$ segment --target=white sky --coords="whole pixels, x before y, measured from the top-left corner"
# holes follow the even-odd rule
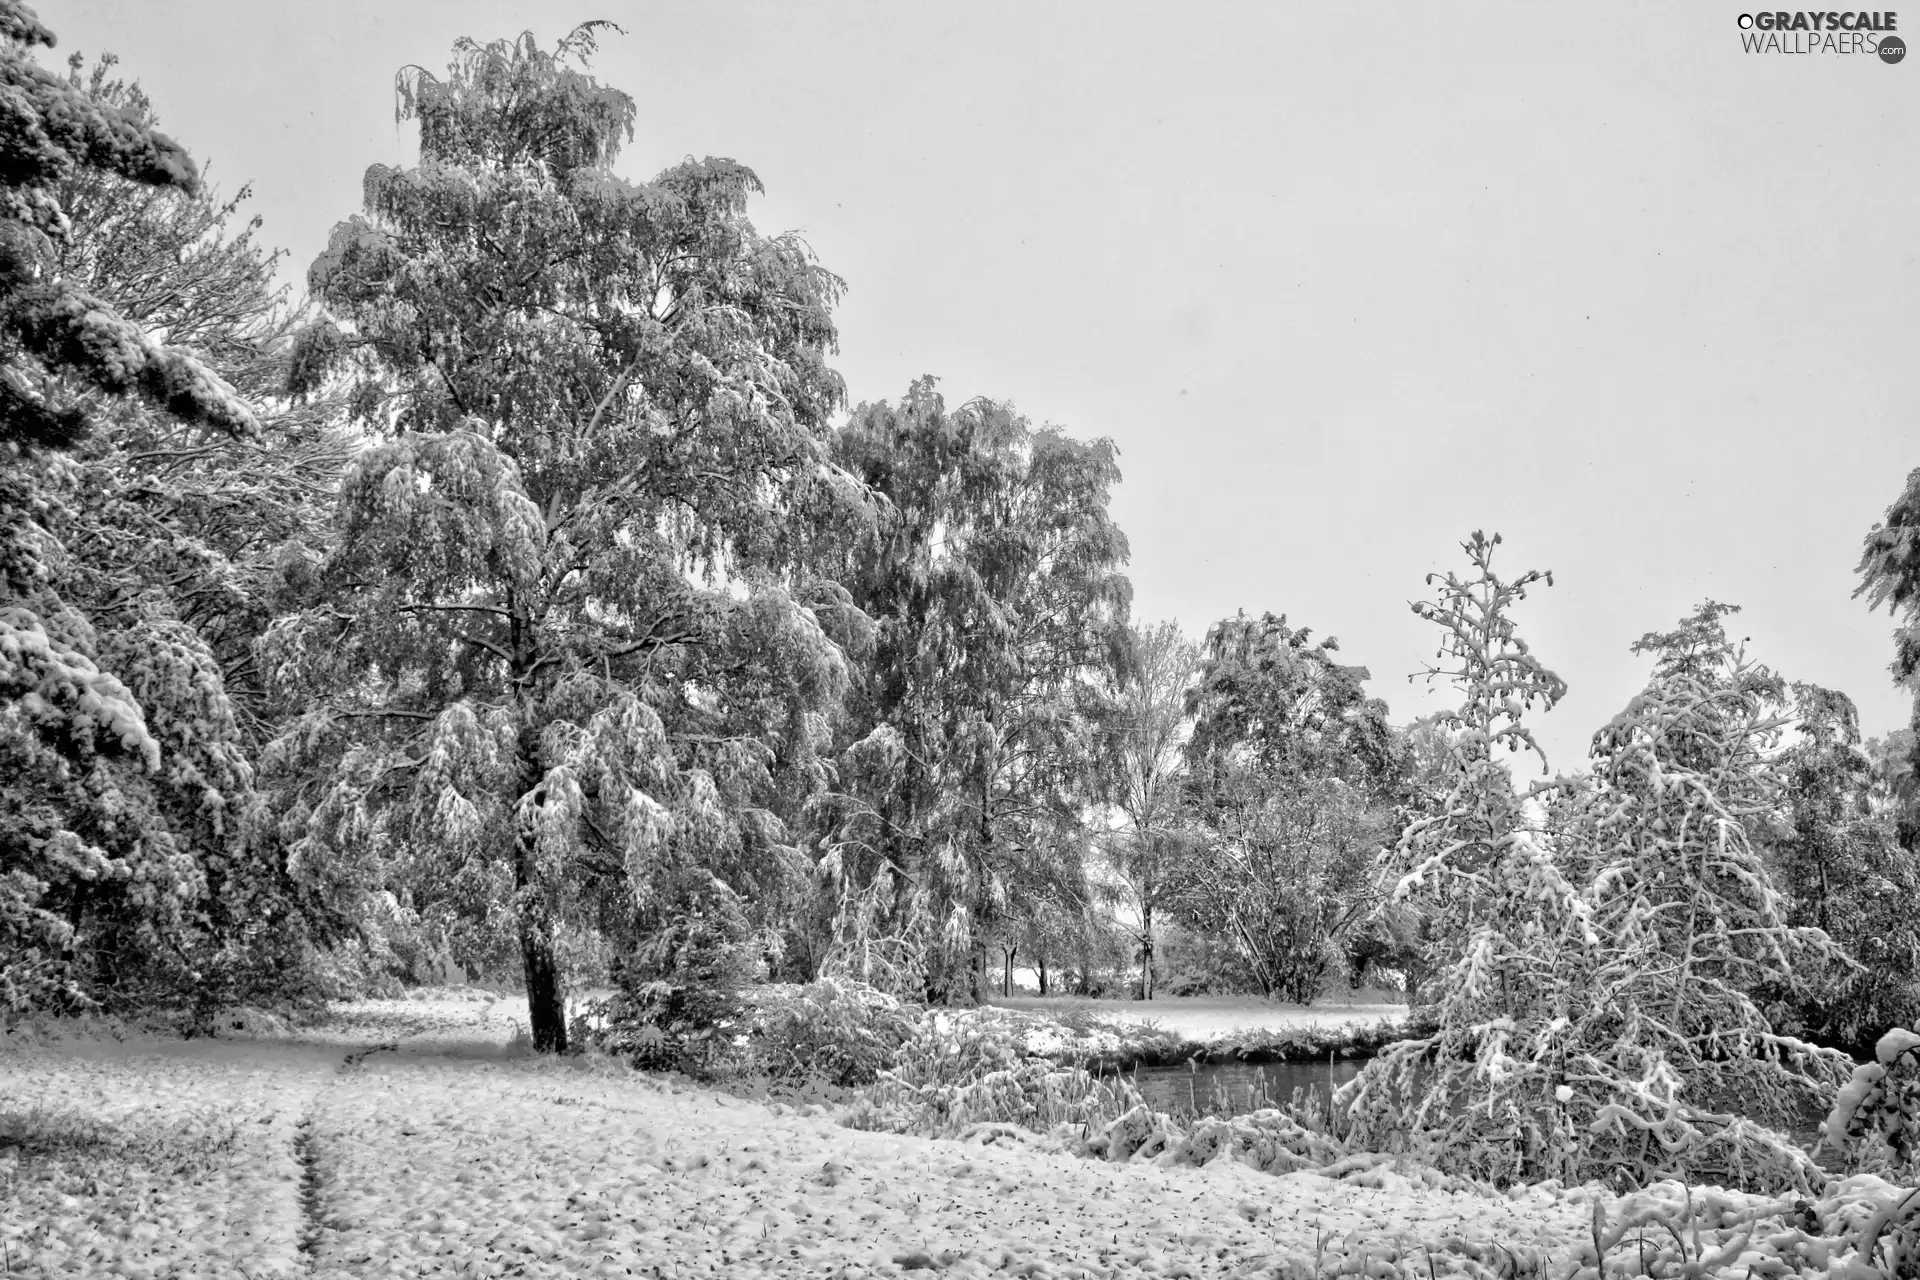
[[[1114,505],[1132,541],[1137,616],[1178,618],[1194,633],[1237,608],[1271,610],[1339,638],[1402,720],[1440,705],[1407,680],[1438,637],[1407,610],[1427,571],[1463,565],[1456,543],[1476,526],[1503,533],[1506,568],[1550,567],[1557,583],[1522,606],[1522,631],[1572,691],[1536,728],[1558,768],[1578,765],[1589,736],[1639,688],[1647,668],[1626,646],[1710,597],[1746,606],[1737,630],[1777,670],[1851,693],[1871,734],[1905,723],[1907,700],[1889,684],[1891,619],[1850,598],[1861,539],[1920,463],[1916,203],[1920,187],[1920,57],[1748,56],[1738,43],[1738,5],[983,3],[482,3],[471,0],[42,0],[38,9],[66,52],[112,50],[223,189],[252,179],[268,238],[292,250],[296,278],[358,200],[365,167],[409,160],[413,135],[393,122],[392,76],[407,62],[443,69],[454,37],[498,38],[532,27],[547,45],[580,18],[619,20],[594,69],[641,106],[623,172],[645,178],[685,155],[728,155],[755,168],[771,193],[754,211],[763,230],[800,229],[847,284],[840,365],[855,399],[897,398],[919,373],[940,374],[950,403],[988,394],[1080,436],[1112,436],[1126,477]]]

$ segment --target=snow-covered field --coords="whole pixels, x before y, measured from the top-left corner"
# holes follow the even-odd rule
[[[1033,1012],[1080,1011],[1127,1022],[1154,1023],[1186,1039],[1199,1041],[1247,1030],[1284,1030],[1349,1023],[1369,1023],[1405,1017],[1406,1005],[1363,993],[1355,1000],[1332,1000],[1308,1006],[1278,1004],[1253,997],[1158,997],[1151,1001],[1018,996],[993,999],[994,1006]]]
[[[538,1060],[524,1048],[524,1009],[505,1002],[449,999],[352,1004],[326,1031],[211,1041],[44,1039],[0,1049],[0,1233],[7,1276],[205,1277],[879,1275],[934,1268],[953,1276],[1309,1275],[1317,1254],[1379,1257],[1452,1238],[1560,1259],[1563,1274],[1591,1228],[1590,1205],[1550,1190],[1511,1196],[1428,1189],[1387,1171],[1372,1188],[1304,1171],[1277,1177],[1224,1161],[1201,1168],[1105,1163],[1049,1149],[1044,1139],[989,1146],[851,1131],[820,1110],[749,1102],[634,1073],[602,1059]]]

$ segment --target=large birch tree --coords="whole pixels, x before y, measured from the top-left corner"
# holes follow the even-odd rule
[[[304,341],[300,385],[345,379],[369,444],[343,482],[334,550],[313,568],[313,605],[271,638],[282,687],[312,704],[274,751],[297,872],[344,894],[417,885],[475,925],[512,936],[526,981],[536,1048],[565,1049],[565,958],[657,933],[687,897],[757,900],[806,870],[782,819],[816,775],[822,711],[845,683],[842,654],[823,628],[846,616],[844,595],[802,571],[815,516],[864,510],[857,487],[837,482],[827,455],[828,418],[843,390],[827,363],[839,284],[796,237],[761,235],[746,216],[758,179],[731,159],[686,160],[646,183],[622,179],[612,167],[637,118],[634,100],[583,70],[604,24],[585,24],[547,51],[530,34],[486,44],[460,40],[444,79],[412,66],[397,75],[397,114],[419,125],[419,163],[367,170],[364,211],[337,226],[308,283],[333,318]]]

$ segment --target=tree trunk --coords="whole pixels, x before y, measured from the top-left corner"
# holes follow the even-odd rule
[[[521,836],[516,849],[515,872],[519,921],[518,930],[534,1050],[541,1053],[564,1053],[568,1048],[563,994],[555,954],[550,898],[545,886],[534,883],[534,862],[526,834]]]
[[[1150,903],[1142,903],[1143,964],[1143,1000],[1149,1001],[1153,1000],[1154,984],[1154,942],[1152,920],[1152,908]]]
[[[1048,973],[1045,955],[1041,953],[1037,958],[1037,968],[1039,988],[1040,997],[1046,997],[1049,993]]]
[[[552,887],[540,882],[535,844],[536,833],[523,816],[516,832],[514,867],[518,929],[533,1046],[539,1053],[566,1053],[568,1042],[563,991],[555,955]],[[524,719],[520,737],[522,796],[531,796],[535,809],[545,804],[537,741],[531,727]]]
[[[979,894],[980,899],[971,955],[969,1005],[984,1006],[991,989],[989,970],[987,933],[989,925],[996,933],[1001,923],[991,906],[992,897],[983,891]],[[983,779],[979,832],[981,843],[980,861],[983,867],[991,867],[996,835],[992,819],[992,786],[994,767],[990,762]],[[1010,983],[1010,961],[1007,974]]]
[[[1012,993],[1013,963],[1018,950],[1017,944],[1003,948],[1004,954],[1003,998],[1010,997]]]
[[[533,1044],[536,1051],[543,1053],[566,1053],[568,1046],[564,1004],[550,931],[533,927],[523,918],[520,934]]]

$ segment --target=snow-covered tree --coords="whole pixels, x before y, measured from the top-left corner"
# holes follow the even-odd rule
[[[407,67],[397,79],[399,114],[420,126],[419,163],[368,169],[363,212],[338,225],[308,279],[331,318],[305,335],[296,386],[339,380],[371,440],[342,484],[334,546],[312,569],[312,604],[269,637],[274,676],[309,707],[271,751],[297,874],[348,897],[397,888],[478,953],[505,942],[519,955],[539,1050],[563,1049],[566,967],[619,957],[719,898],[763,904],[804,884],[808,865],[788,831],[801,794],[820,782],[825,712],[846,684],[845,661],[828,631],[849,615],[845,593],[808,574],[809,537],[828,517],[859,521],[865,502],[828,459],[828,419],[843,391],[827,364],[838,285],[796,237],[759,234],[746,215],[759,180],[733,160],[686,161],[643,183],[611,170],[637,116],[634,100],[582,70],[603,24],[587,24],[547,51],[532,38],[458,43],[446,77]]]
[[[1889,777],[1911,777],[1920,766],[1920,467],[1908,474],[1903,492],[1867,533],[1857,571],[1859,582],[1853,595],[1866,596],[1870,610],[1885,605],[1899,622],[1894,634],[1894,657],[1890,669],[1895,683],[1913,694],[1913,722],[1906,738],[1907,769],[1887,771]],[[1920,809],[1903,805],[1900,815],[1900,841],[1909,848],[1920,847]]]
[[[1913,758],[1916,740],[1920,738],[1911,728],[1895,730],[1884,738],[1870,738],[1861,746],[1869,762],[1869,777],[1866,797],[1870,813],[1903,820],[1920,805],[1920,771],[1916,771]]]
[[[1784,681],[1749,658],[1726,636],[1722,619],[1734,610],[1708,601],[1671,632],[1647,634],[1633,648],[1656,658],[1649,687],[1593,739],[1593,783],[1582,812],[1562,838],[1584,847],[1592,875],[1581,896],[1606,958],[1593,1007],[1631,1028],[1614,1051],[1617,1080],[1642,1082],[1640,1089],[1604,1100],[1590,1127],[1618,1168],[1703,1173],[1745,1171],[1757,1180],[1786,1179],[1793,1148],[1745,1124],[1755,1120],[1784,1131],[1810,1105],[1825,1102],[1851,1066],[1843,1056],[1777,1033],[1755,997],[1766,989],[1809,990],[1846,962],[1825,932],[1789,922],[1789,901],[1772,879],[1759,842],[1781,799],[1772,754],[1793,718]]]
[[[252,412],[221,379],[190,354],[163,344],[59,270],[59,247],[71,239],[72,227],[58,196],[61,182],[86,171],[109,173],[139,184],[193,193],[201,186],[197,169],[184,149],[129,109],[91,97],[86,87],[37,65],[33,50],[54,45],[54,37],[29,7],[15,0],[0,0],[0,78],[10,103],[3,125],[7,161],[0,169],[0,443],[18,448],[68,447],[88,431],[92,420],[82,406],[44,394],[36,378],[53,371],[107,395],[138,397],[188,422],[231,434],[250,434],[255,426]]]
[[[1155,917],[1173,904],[1181,888],[1180,867],[1191,851],[1185,836],[1185,809],[1181,787],[1187,719],[1184,700],[1200,669],[1198,649],[1172,621],[1130,628],[1131,662],[1116,677],[1112,711],[1104,737],[1104,764],[1109,802],[1122,820],[1119,828],[1102,835],[1101,850],[1127,910],[1134,919],[1142,965],[1142,999],[1151,1000],[1154,993]]]
[[[1343,962],[1349,935],[1371,908],[1372,862],[1389,833],[1389,816],[1366,792],[1337,777],[1305,776],[1274,786],[1243,773],[1216,780],[1199,833],[1179,873],[1180,888],[1173,914],[1185,928],[1228,942],[1263,995],[1305,1005],[1319,998]]]
[[[1536,706],[1549,709],[1565,694],[1565,683],[1536,658],[1519,634],[1512,610],[1538,581],[1551,584],[1551,574],[1532,570],[1505,581],[1492,568],[1499,537],[1476,531],[1463,543],[1471,573],[1428,574],[1436,600],[1412,602],[1413,611],[1442,629],[1441,665],[1426,668],[1426,679],[1447,679],[1462,693],[1460,706],[1432,717],[1423,739],[1432,752],[1435,796],[1408,824],[1382,862],[1392,885],[1389,903],[1424,923],[1434,981],[1421,987],[1425,1015],[1439,1026],[1434,1034],[1393,1046],[1341,1095],[1361,1141],[1425,1143],[1476,1174],[1515,1178],[1555,1157],[1570,1139],[1549,1106],[1542,1113],[1538,1081],[1517,1080],[1508,1043],[1531,1011],[1521,1002],[1553,1002],[1573,976],[1572,949],[1588,938],[1574,889],[1555,867],[1502,756],[1527,751],[1546,761],[1522,716]]]
[[[1775,1032],[1752,994],[1838,959],[1824,933],[1792,926],[1751,834],[1776,800],[1767,756],[1784,724],[1781,682],[1726,641],[1722,607],[1708,604],[1673,632],[1646,636],[1634,648],[1657,657],[1649,687],[1594,738],[1592,776],[1559,781],[1554,830],[1543,830],[1480,754],[1457,752],[1455,802],[1402,844],[1434,850],[1413,863],[1398,889],[1464,921],[1464,944],[1439,982],[1435,1033],[1393,1046],[1340,1095],[1362,1143],[1412,1143],[1448,1167],[1501,1181],[1554,1177],[1642,1185],[1663,1176],[1763,1187],[1806,1186],[1820,1175],[1806,1156],[1777,1130],[1847,1077],[1844,1057]],[[1559,693],[1531,659],[1500,669],[1478,657],[1493,646],[1472,642],[1465,656],[1460,724],[1487,741],[1531,742],[1519,720],[1527,687]],[[1480,590],[1460,592],[1451,580],[1435,615],[1452,637],[1498,636],[1500,652],[1525,655],[1505,607],[1519,597],[1491,574],[1489,541],[1469,541]]]
[[[117,610],[97,590],[116,562],[95,543],[107,531],[132,555],[149,552],[173,533],[143,513],[115,528],[94,503],[99,453],[125,447],[136,424],[157,423],[208,450],[259,431],[253,412],[206,361],[174,344],[180,337],[124,303],[125,274],[96,270],[97,229],[72,217],[103,186],[189,204],[201,191],[198,173],[183,149],[155,129],[144,107],[36,65],[32,51],[54,40],[25,5],[0,0],[0,75],[9,105],[0,124],[0,277],[0,1004],[88,1001],[148,958],[178,954],[186,915],[200,901],[244,810],[250,779],[218,668],[202,636],[164,608],[151,608],[137,580],[120,583]]]
[[[1418,888],[1426,910],[1438,916],[1443,959],[1456,956],[1463,940],[1487,918],[1489,897],[1499,892],[1487,872],[1501,863],[1510,846],[1531,841],[1525,796],[1517,793],[1504,757],[1528,752],[1539,758],[1544,773],[1547,761],[1522,716],[1537,707],[1549,711],[1565,694],[1566,684],[1532,654],[1510,613],[1536,583],[1552,584],[1551,572],[1529,571],[1508,582],[1495,575],[1491,561],[1501,538],[1475,531],[1463,545],[1473,569],[1470,576],[1428,574],[1427,585],[1437,585],[1436,600],[1411,602],[1414,613],[1442,628],[1443,644],[1436,656],[1445,666],[1427,666],[1423,678],[1450,680],[1464,695],[1460,707],[1432,716],[1428,734],[1444,756],[1438,765],[1446,793],[1405,827],[1390,865],[1403,882],[1395,896],[1404,902]]]
[[[288,543],[317,543],[348,449],[324,400],[293,406],[280,395],[298,315],[273,277],[278,254],[259,243],[260,220],[240,215],[248,188],[226,197],[208,188],[189,194],[93,171],[72,173],[56,187],[73,232],[55,255],[61,274],[109,303],[134,324],[196,354],[254,405],[260,430],[247,437],[212,436],[134,399],[102,403],[96,411],[103,425],[69,451],[73,464],[43,492],[63,512],[54,525],[65,551],[64,597],[86,616],[144,708],[168,763],[158,784],[168,825],[202,868],[208,892],[190,907],[194,933],[143,957],[114,937],[108,899],[97,899],[93,952],[128,978],[140,965],[181,968],[203,1003],[257,995],[263,982],[281,989],[301,977],[305,922],[282,881],[276,844],[258,820],[251,757],[272,729],[252,650],[280,603],[279,569]],[[154,110],[138,85],[112,77],[117,59],[103,56],[87,74],[78,55],[69,60],[69,83],[149,124]]]
[[[1920,915],[1912,906],[1920,897],[1920,853],[1899,844],[1895,806],[1886,802],[1896,794],[1861,743],[1856,708],[1847,695],[1806,683],[1792,687],[1795,740],[1773,763],[1780,782],[1781,817],[1765,844],[1769,862],[1789,903],[1789,921],[1826,931],[1852,962],[1829,987],[1777,994],[1785,1009],[1823,1042],[1841,1044],[1858,1053],[1869,1050],[1888,1028],[1920,1023]],[[1882,751],[1881,763],[1905,762]]]
[[[1241,613],[1210,628],[1187,707],[1194,726],[1186,747],[1185,795],[1196,829],[1195,845],[1183,868],[1177,913],[1186,927],[1230,941],[1263,992],[1306,1003],[1318,996],[1329,973],[1342,963],[1346,936],[1368,913],[1372,858],[1388,834],[1388,796],[1395,767],[1385,704],[1365,694],[1366,669],[1336,662],[1338,643],[1269,613],[1256,618]]]
[[[1080,442],[1053,428],[1036,428],[1005,405],[979,400],[949,412],[930,379],[922,379],[899,404],[862,405],[836,437],[836,457],[886,502],[876,532],[853,549],[844,577],[855,604],[876,624],[875,649],[854,687],[841,728],[840,785],[821,813],[823,869],[838,906],[836,964],[861,977],[941,1001],[971,1003],[982,996],[989,939],[1016,928],[1022,899],[1068,912],[1093,909],[1085,891],[1086,814],[1097,796],[1095,723],[1105,712],[1102,676],[1123,660],[1130,585],[1122,572],[1127,543],[1106,509],[1118,472],[1109,441]]]

